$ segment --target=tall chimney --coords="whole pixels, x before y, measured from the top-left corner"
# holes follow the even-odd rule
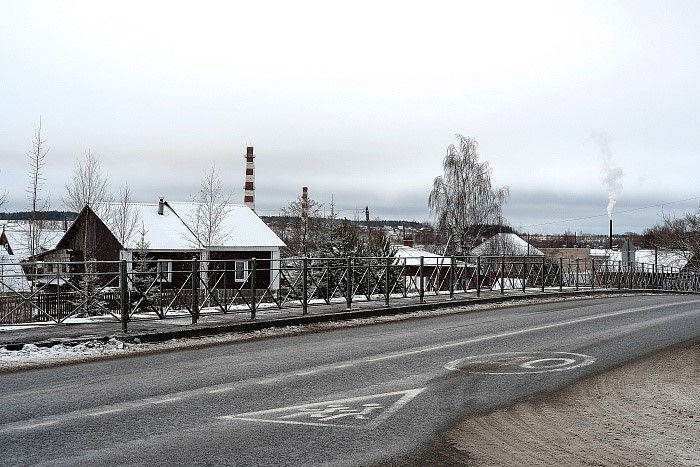
[[[254,184],[255,180],[254,173],[254,159],[253,146],[247,147],[246,160],[246,171],[245,182],[244,191],[245,189],[244,198],[244,202],[251,210],[255,211],[254,192]]]
[[[304,226],[306,227],[308,219],[308,206],[309,208],[308,199],[308,187],[304,186],[302,189],[301,208],[302,210],[301,215]]]
[[[613,221],[614,220],[610,219],[609,224],[609,249],[612,250],[613,246]]]

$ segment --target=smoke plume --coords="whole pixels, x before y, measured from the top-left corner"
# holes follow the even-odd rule
[[[612,152],[610,148],[609,139],[605,133],[598,132],[594,132],[588,139],[596,142],[603,157],[603,162],[602,169],[603,175],[602,180],[608,194],[608,200],[607,211],[609,219],[612,219],[612,214],[613,208],[619,197],[623,188],[622,182],[623,170],[614,164],[612,158]]]

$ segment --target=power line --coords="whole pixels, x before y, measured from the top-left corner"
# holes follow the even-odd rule
[[[618,211],[617,214],[620,214],[638,211],[648,209],[662,207],[668,205],[681,203],[700,199],[700,197],[693,197],[680,200],[672,201],[641,207]],[[573,222],[598,218],[607,216],[607,214],[600,214],[591,216],[554,221],[523,226],[520,228],[526,228],[543,226],[559,224]]]

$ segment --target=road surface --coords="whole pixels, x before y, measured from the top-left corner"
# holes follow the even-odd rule
[[[575,381],[700,336],[700,298],[690,295],[616,297],[536,304],[410,320],[310,334],[13,373],[0,375],[0,448],[4,465],[388,465],[435,442],[442,433],[471,414],[484,414],[522,400],[561,389]]]

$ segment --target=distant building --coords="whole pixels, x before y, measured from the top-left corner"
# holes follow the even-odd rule
[[[469,254],[473,256],[504,256],[511,257],[515,256],[519,257],[524,256],[542,256],[545,254],[514,233],[498,233],[471,250]]]

